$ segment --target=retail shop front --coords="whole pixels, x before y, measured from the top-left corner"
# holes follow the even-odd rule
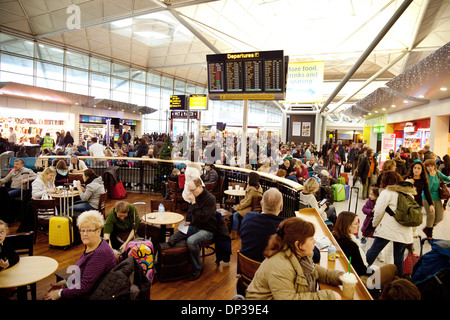
[[[430,144],[430,118],[426,119],[423,119],[405,122],[395,123],[393,125],[394,132],[396,136],[396,151],[401,145],[409,148],[413,151],[418,151],[422,149],[425,145]]]
[[[13,131],[16,135],[17,140],[16,145],[21,146],[25,146],[28,156],[35,156],[39,151],[40,147],[38,141],[48,133],[56,142],[56,132],[69,131],[73,131],[73,115],[63,113],[35,110],[31,113],[27,110],[12,108],[0,107],[0,135],[7,140],[10,133],[10,128],[13,128]]]

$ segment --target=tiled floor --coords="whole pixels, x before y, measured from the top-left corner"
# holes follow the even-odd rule
[[[436,239],[441,239],[450,240],[450,208],[448,205],[444,215],[444,219],[434,228],[433,233],[433,237]],[[376,261],[375,264],[393,263],[392,244],[391,242],[384,250],[384,255],[385,257],[384,262]],[[360,219],[360,227],[367,216],[362,212],[362,208],[366,201],[359,198],[356,212]],[[346,200],[341,202],[334,202],[333,206],[336,208],[337,215],[341,212],[349,210],[348,206],[350,201]],[[423,224],[416,229],[417,235],[425,239],[425,234],[421,231],[425,225],[426,218],[424,215]],[[420,254],[420,242],[418,238],[414,240],[414,253]],[[423,254],[427,252],[431,249],[429,243],[425,242],[423,249]],[[369,249],[373,241],[374,240],[369,238],[365,246],[365,252]],[[355,207],[355,202],[353,197],[350,211],[353,211]],[[353,177],[349,176],[349,184],[352,185],[352,178]],[[355,198],[356,193],[354,193]]]

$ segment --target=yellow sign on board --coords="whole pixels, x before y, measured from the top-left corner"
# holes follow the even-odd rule
[[[292,103],[308,103],[323,102],[323,93],[322,91],[323,87],[324,61],[316,61],[312,62],[290,62],[288,66],[286,96],[285,102]]]

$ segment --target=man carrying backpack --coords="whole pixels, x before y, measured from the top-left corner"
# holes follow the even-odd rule
[[[414,187],[410,182],[402,181],[398,181],[401,177],[394,172],[383,175],[383,179],[391,182],[380,194],[375,205],[374,210],[373,226],[376,227],[374,234],[375,239],[371,247],[368,251],[366,255],[368,265],[372,265],[378,255],[389,242],[393,241],[394,264],[397,266],[398,276],[403,276],[403,268],[404,252],[407,245],[413,243],[414,231],[415,227],[403,225],[405,221],[396,220],[401,212],[409,209],[404,207],[411,199],[415,202],[413,195],[417,194]],[[411,197],[406,199],[402,198],[399,203],[399,197]],[[411,212],[413,216],[417,212]],[[389,214],[391,210],[394,215]],[[412,206],[410,202],[409,206]]]

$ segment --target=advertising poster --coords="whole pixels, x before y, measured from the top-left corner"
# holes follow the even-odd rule
[[[382,134],[381,154],[380,159],[380,169],[385,161],[390,158],[389,157],[389,151],[392,149],[395,153],[396,143],[396,138],[395,134]]]
[[[302,122],[302,136],[305,137],[310,137],[311,135],[311,123],[309,122]]]

